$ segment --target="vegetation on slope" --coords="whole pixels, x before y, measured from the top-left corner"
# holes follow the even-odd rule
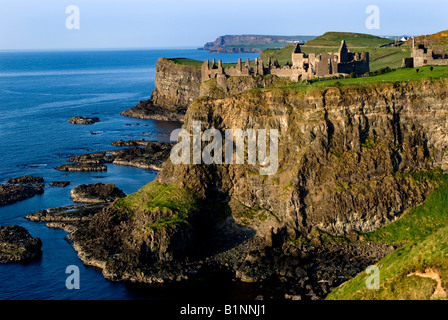
[[[187,188],[183,188],[175,184],[165,185],[153,181],[142,187],[139,191],[119,200],[114,203],[115,207],[121,209],[126,212],[143,212],[149,215],[157,213],[160,217],[152,223],[147,224],[146,227],[150,229],[157,230],[161,228],[166,228],[178,224],[189,225],[190,214],[196,211],[199,207],[195,194]]]
[[[414,174],[416,183],[425,183],[427,178],[439,184],[437,190],[432,193],[424,203],[410,210],[398,220],[383,227],[374,232],[360,235],[363,241],[388,243],[403,246],[377,263],[380,273],[380,289],[367,289],[366,284],[369,274],[363,272],[336,289],[328,295],[327,299],[345,300],[352,299],[373,299],[386,300],[417,299],[447,299],[448,276],[448,175],[437,170],[427,173]]]
[[[448,43],[448,30],[446,30],[434,34],[428,35],[423,35],[415,38],[415,42],[418,43],[422,43],[428,46],[446,46]],[[411,46],[413,41],[412,39],[407,41],[407,45]]]
[[[306,42],[306,46],[312,46],[317,47],[321,46],[330,47],[339,47],[342,40],[345,40],[348,47],[355,48],[369,48],[378,47],[382,45],[388,44],[392,42],[390,39],[383,38],[372,35],[366,34],[355,33],[339,32],[328,32],[310,41]]]
[[[381,72],[377,75],[371,76],[351,77],[331,78],[323,78],[310,80],[308,83],[304,82],[284,82],[284,88],[306,89],[308,87],[324,88],[329,87],[356,86],[365,85],[374,85],[378,83],[389,83],[413,81],[436,81],[446,79],[448,78],[448,66],[434,66],[432,72],[430,66],[424,66],[426,67],[414,68],[402,68],[388,72],[388,69]],[[281,82],[279,80],[279,87]]]
[[[408,58],[412,55],[409,47],[391,48],[385,48],[371,47],[362,50],[368,51],[370,55],[370,71],[376,71],[382,68],[388,67],[392,69],[399,68],[402,66],[403,58]],[[295,45],[289,45],[281,49],[270,49],[263,51],[260,55],[261,59],[266,62],[269,57],[272,61],[276,59],[280,65],[284,65],[287,63],[291,63],[291,55]],[[314,53],[319,54],[326,52],[337,52],[340,47],[318,47],[306,45],[307,46],[301,46],[301,51],[306,54]]]

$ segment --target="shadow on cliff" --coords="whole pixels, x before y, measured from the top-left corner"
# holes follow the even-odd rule
[[[215,255],[232,249],[242,244],[246,241],[255,237],[257,233],[254,229],[237,223],[231,214],[231,210],[228,201],[210,201],[205,204],[205,208],[203,214],[194,222],[195,228],[198,232],[195,245],[195,257],[201,259]]]

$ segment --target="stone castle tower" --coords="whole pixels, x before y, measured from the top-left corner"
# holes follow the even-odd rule
[[[403,67],[421,67],[427,65],[448,65],[448,54],[441,52],[437,53],[432,49],[426,48],[424,44],[418,44],[416,47],[415,38],[413,40],[412,57],[403,59]]]
[[[252,66],[247,58],[243,66],[240,58],[235,67],[223,68],[220,59],[217,66],[214,58],[210,67],[210,61],[206,59],[201,68],[202,82],[212,78],[217,78],[218,84],[225,85],[226,77],[239,76],[253,76],[269,74],[275,75],[282,78],[287,78],[293,81],[297,81],[321,77],[327,77],[343,75],[354,73],[359,75],[370,71],[369,64],[369,52],[357,53],[353,53],[348,49],[344,39],[337,53],[323,53],[319,55],[312,53],[308,55],[302,53],[300,45],[296,44],[292,53],[292,65],[279,66],[277,62],[272,63],[269,58],[266,66],[262,60],[256,58]]]

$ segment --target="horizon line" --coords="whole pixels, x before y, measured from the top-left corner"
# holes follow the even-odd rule
[[[100,47],[96,48],[92,47],[80,48],[21,48],[1,49],[0,47],[0,52],[29,52],[38,51],[42,52],[57,51],[108,51],[131,50],[163,50],[168,49],[173,50],[196,49],[203,49],[199,46],[161,46],[159,47]]]

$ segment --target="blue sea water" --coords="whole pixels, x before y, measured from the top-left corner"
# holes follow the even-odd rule
[[[0,264],[0,300],[75,300],[156,299],[175,296],[169,289],[148,291],[128,287],[124,284],[107,281],[98,270],[84,266],[74,250],[65,239],[67,233],[62,230],[48,228],[42,223],[31,222],[24,218],[27,214],[43,209],[73,204],[69,191],[78,185],[101,182],[115,184],[127,194],[134,192],[157,176],[155,171],[108,164],[108,172],[66,173],[54,169],[72,155],[114,149],[110,144],[114,140],[145,139],[167,141],[172,130],[181,126],[178,122],[140,120],[123,117],[119,113],[143,100],[148,99],[154,87],[156,63],[160,57],[184,57],[201,60],[214,58],[233,63],[240,57],[254,59],[258,54],[213,54],[193,49],[165,50],[55,51],[0,52],[0,183],[14,177],[26,175],[42,176],[45,180],[45,193],[0,209],[0,225],[19,225],[24,227],[35,237],[41,238],[43,255],[40,260],[27,264]],[[77,265],[80,270],[80,290],[67,290],[65,283],[68,276],[65,272],[68,265]],[[99,117],[101,121],[92,125],[73,125],[66,121],[74,115]],[[50,187],[49,182],[67,179],[72,184],[67,188]]]

